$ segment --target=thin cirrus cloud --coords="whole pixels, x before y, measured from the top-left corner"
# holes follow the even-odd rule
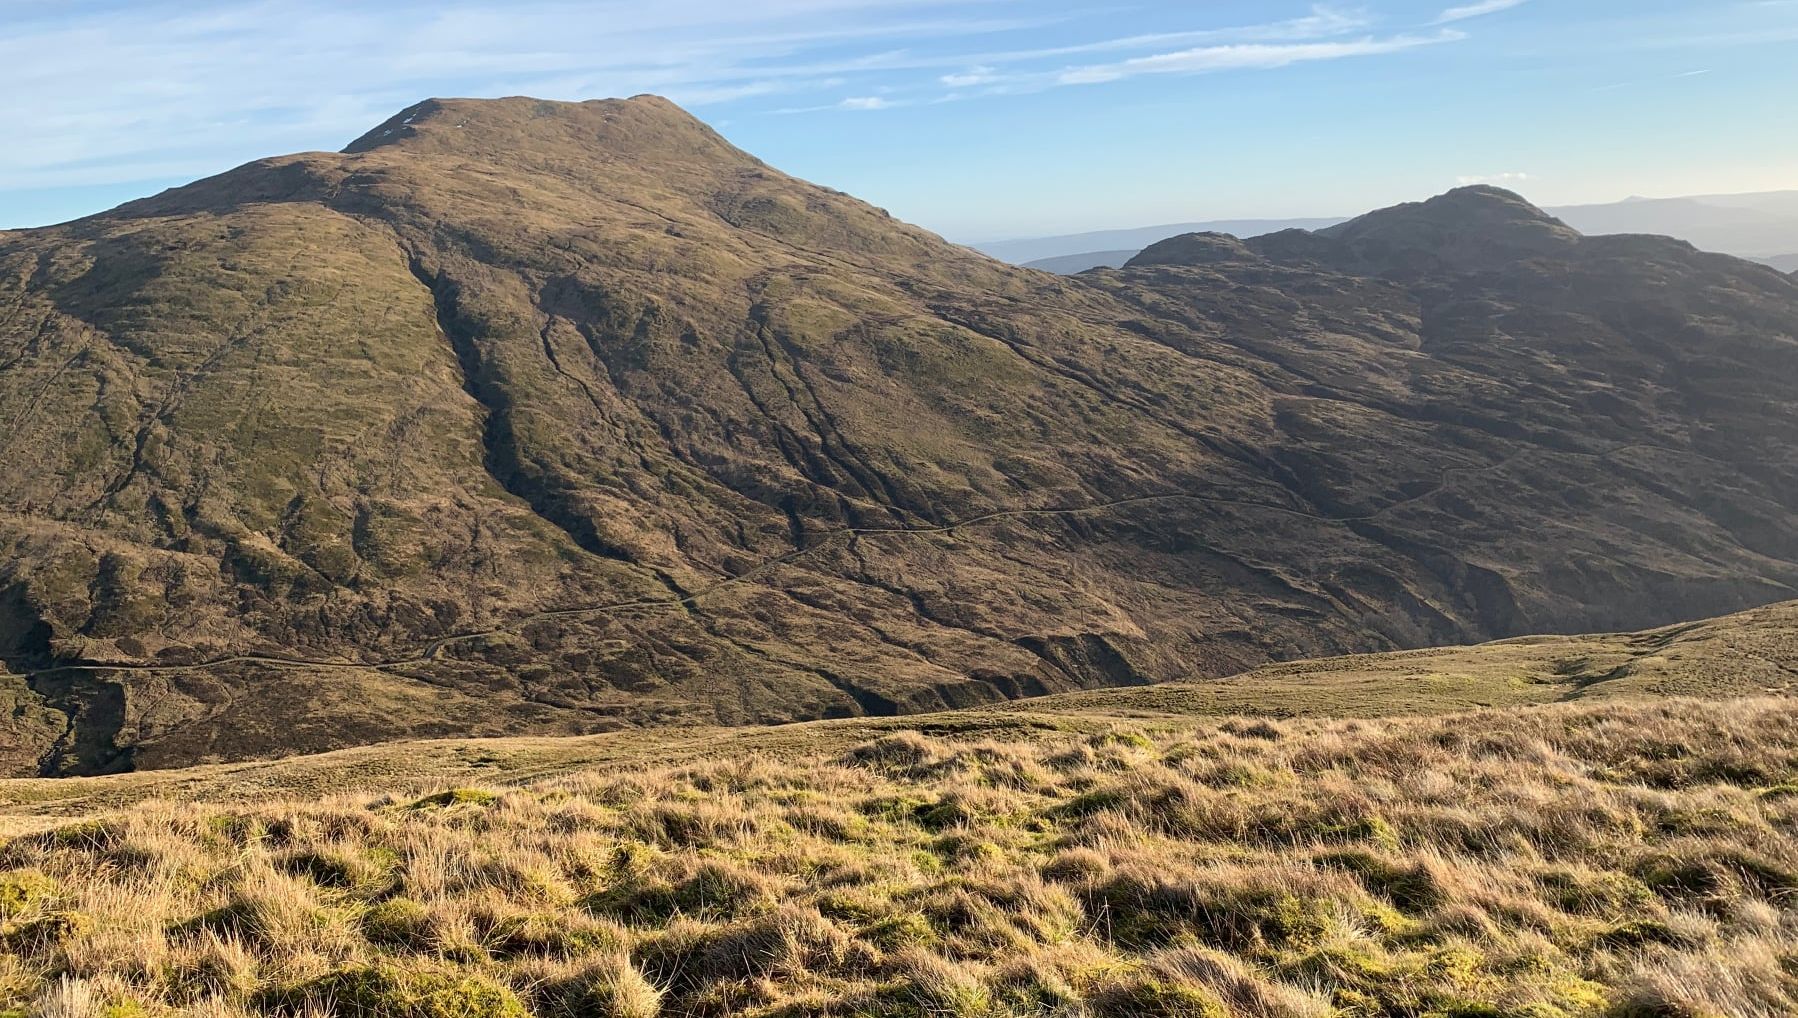
[[[1524,172],[1513,171],[1488,174],[1458,176],[1456,181],[1458,186],[1486,185],[1509,185],[1526,183],[1534,179],[1534,175]]]
[[[378,5],[339,0],[92,0],[83,4],[26,6],[0,36],[0,90],[34,99],[0,112],[0,192],[189,177],[274,152],[335,147],[424,95],[530,95],[569,99],[656,91],[689,106],[729,106],[732,113],[868,112],[1096,84],[1151,74],[1194,74],[1389,54],[1463,38],[1455,28],[1428,34],[1380,34],[1381,16],[1362,7],[1325,3],[1258,23],[1104,32],[1118,20],[1086,4],[961,0],[667,0],[652,6],[620,0],[570,4],[563,0],[396,0]]]
[[[850,96],[834,102],[813,105],[776,108],[765,112],[776,115],[790,115],[833,111],[856,112],[870,112],[890,109],[914,104],[910,100],[893,99],[882,96]]]
[[[993,65],[1014,67],[1057,58],[1076,57],[1108,52],[1154,50],[1173,46],[1198,47],[1314,40],[1365,30],[1374,24],[1374,19],[1364,10],[1345,10],[1318,4],[1307,15],[1264,23],[1226,27],[1112,37],[1056,46],[980,53],[948,60],[961,70],[940,76],[939,83],[955,89],[991,85],[1015,86],[1035,78],[1038,84],[1054,84],[1054,75],[1045,73],[1003,72]]]
[[[1445,9],[1435,20],[1434,24],[1446,24],[1491,15],[1523,5],[1528,0],[1481,0],[1477,2]]]
[[[1300,63],[1389,54],[1468,38],[1464,32],[1446,27],[1429,34],[1351,35],[1369,28],[1377,22],[1365,9],[1345,10],[1319,4],[1306,16],[1253,25],[1112,38],[1050,48],[979,54],[967,60],[960,70],[939,76],[936,83],[958,91],[937,100],[957,101],[979,96],[1028,93],[1065,86],[1102,84],[1148,74],[1196,74],[1230,70],[1271,69]],[[1113,62],[1067,65],[1048,70],[1028,68],[1029,64],[1047,59],[1133,49],[1151,51]]]
[[[1298,16],[1251,24],[1105,37],[1040,47],[984,50],[961,55],[898,50],[858,57],[851,61],[809,68],[809,72],[895,74],[951,68],[928,82],[885,86],[879,96],[853,95],[834,101],[781,107],[764,111],[782,115],[833,111],[862,112],[892,109],[922,103],[957,102],[984,97],[1025,94],[1066,86],[1097,84],[1142,75],[1275,68],[1298,63],[1391,53],[1466,38],[1461,32],[1445,28],[1433,34],[1378,37],[1364,34],[1380,20],[1364,8],[1345,8],[1321,2]],[[1133,51],[1139,54],[1108,63],[1068,64],[1066,58]],[[950,90],[936,95],[921,94],[933,86]]]
[[[938,79],[941,84],[953,88],[962,88],[975,87],[1000,81],[1001,77],[991,66],[976,66],[965,71],[943,75]]]
[[[905,69],[905,46],[977,48],[979,41],[1053,25],[1061,17],[978,0],[671,0],[651,5],[604,0],[578,5],[555,1],[354,4],[346,0],[150,0],[127,4],[100,2],[17,9],[0,0],[8,29],[0,35],[0,91],[33,99],[0,111],[0,192],[86,186],[198,175],[273,152],[336,147],[423,96],[528,94],[571,99],[655,91],[688,105],[753,103],[775,97],[856,88],[858,95],[879,94],[873,76]]]
[[[1466,34],[1452,30],[1444,30],[1430,35],[1401,35],[1384,38],[1369,37],[1351,40],[1287,44],[1244,44],[1204,47],[1134,58],[1119,62],[1072,68],[1057,73],[1055,83],[1065,85],[1106,83],[1144,74],[1192,74],[1241,69],[1272,69],[1310,61],[1331,60],[1387,54],[1464,39]]]

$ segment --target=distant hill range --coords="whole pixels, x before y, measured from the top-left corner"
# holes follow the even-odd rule
[[[1246,219],[1193,222],[974,244],[975,249],[1003,261],[1056,271],[1081,271],[1052,268],[1040,262],[1057,259],[1078,259],[1115,258],[1115,261],[1095,261],[1083,267],[1119,267],[1144,248],[1171,237],[1188,233],[1218,233],[1247,238],[1289,229],[1318,230],[1341,223],[1349,217],[1318,217],[1286,219]]]
[[[1641,234],[1666,235],[1687,241],[1698,248],[1760,261],[1788,273],[1798,271],[1798,194],[1798,190],[1732,195],[1712,195],[1659,199],[1631,198],[1621,202],[1548,208],[1544,210],[1586,235]],[[1186,233],[1219,233],[1248,238],[1290,229],[1319,230],[1345,221],[1347,217],[1279,220],[1255,219],[1185,223],[975,244],[975,249],[1006,262],[1062,274],[1072,274],[1098,267],[1121,267],[1144,248],[1163,240]]]

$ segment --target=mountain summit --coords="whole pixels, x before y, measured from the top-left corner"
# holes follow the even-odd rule
[[[1227,674],[1271,660],[1557,630],[1627,629],[1788,598],[1798,581],[1797,283],[1769,269],[1650,238],[1582,238],[1503,191],[1466,190],[1315,233],[1194,240],[1125,269],[1072,279],[1007,267],[761,163],[661,98],[592,102],[429,100],[406,109],[343,151],[270,158],[73,224],[0,236],[0,681],[9,701],[0,764],[16,773],[90,772],[284,753],[414,735],[587,731],[664,722],[740,723],[921,710],[1042,692]]]
[[[641,167],[656,163],[721,161],[756,163],[702,122],[662,96],[642,95],[626,99],[608,99],[574,103],[545,101],[523,97],[489,100],[432,98],[408,107],[346,146],[344,153],[364,153],[386,148],[477,158],[497,163],[538,161],[551,154],[626,162]]]
[[[1369,213],[1338,225],[1313,232],[1297,230],[1282,231],[1235,243],[1244,255],[1253,251],[1280,257],[1319,260],[1343,270],[1369,275],[1414,276],[1504,267],[1529,258],[1562,256],[1581,241],[1580,234],[1513,192],[1489,186],[1471,186],[1457,189],[1422,202],[1408,203]],[[1129,264],[1195,263],[1203,257],[1185,252],[1196,244],[1215,244],[1215,234],[1189,234],[1164,240],[1144,250]]]
[[[1401,205],[1371,213],[1319,232],[1346,247],[1361,266],[1379,272],[1423,273],[1500,266],[1531,257],[1548,257],[1564,253],[1581,240],[1578,233],[1514,193],[1492,186],[1474,186],[1456,189],[1423,202]]]

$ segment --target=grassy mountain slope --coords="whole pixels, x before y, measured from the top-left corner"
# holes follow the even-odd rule
[[[1059,732],[1090,733],[1121,724],[1152,732],[1173,731],[1222,718],[1384,718],[1569,704],[1696,698],[1711,700],[1798,695],[1798,605],[1795,600],[1711,620],[1631,633],[1525,637],[1472,646],[1346,656],[1277,664],[1223,679],[1071,693],[899,718],[857,717],[764,727],[734,728],[681,726],[574,737],[523,737],[392,743],[264,762],[247,762],[89,777],[0,780],[0,835],[159,798],[222,804],[344,793],[366,794],[468,783],[516,783],[597,768],[623,770],[761,755],[776,757],[828,754],[892,733],[920,731],[963,739],[1029,740]]]
[[[1477,268],[1454,260],[1537,214],[1489,192],[1463,194],[1444,230],[1368,216],[1354,265],[1150,266],[1073,281],[1002,266],[763,165],[662,100],[582,103],[426,101],[339,152],[268,159],[72,225],[0,236],[0,647],[13,773],[81,773],[311,751],[384,739],[896,714],[1070,690],[1229,674],[1278,659],[1457,642],[1536,631],[1634,627],[1768,603],[1798,585],[1793,369],[1798,283],[1755,266],[1643,241],[1527,246]]]
[[[1455,1015],[1610,1018],[1639,1015],[1781,1016],[1798,1005],[1797,724],[1792,604],[1690,626],[1635,634],[1518,640],[1479,647],[1310,662],[1208,685],[1083,693],[912,719],[847,719],[773,728],[365,747],[287,761],[96,777],[0,782],[5,840],[0,847],[0,1003],[56,1013],[256,1015],[893,1015],[1271,1018]],[[1443,714],[1473,702],[1507,705]]]

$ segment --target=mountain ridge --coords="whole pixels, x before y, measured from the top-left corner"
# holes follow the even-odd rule
[[[1779,266],[1798,234],[1798,190],[1732,195],[1711,195],[1664,199],[1630,199],[1615,203],[1556,206],[1547,211],[1588,235],[1640,234],[1674,236],[1699,248]],[[1317,230],[1343,223],[1349,216],[1310,220],[1254,220],[1175,224],[988,243],[980,242],[970,246],[1003,260],[1068,275],[1094,267],[1121,267],[1130,257],[1156,242],[1191,232],[1223,232],[1247,238],[1294,228]]]
[[[1212,232],[1182,234],[1150,245],[1121,266],[1127,268],[1159,264],[1192,264],[1260,256],[1276,259],[1321,257],[1346,271],[1379,276],[1415,276],[1431,270],[1464,272],[1496,269],[1513,262],[1563,253],[1580,245],[1647,252],[1659,248],[1690,256],[1735,261],[1743,271],[1779,268],[1759,260],[1706,252],[1683,239],[1649,234],[1613,234],[1586,236],[1515,192],[1489,185],[1470,185],[1418,202],[1403,203],[1368,213],[1317,231],[1285,230],[1244,239]]]
[[[582,102],[434,100],[408,107],[342,152],[265,159],[74,224],[0,236],[0,450],[8,512],[0,520],[1,681],[24,725],[3,765],[14,772],[77,773],[250,757],[428,735],[580,732],[668,722],[747,723],[938,709],[1025,695],[1229,673],[1281,658],[1473,640],[1545,628],[1620,628],[1776,601],[1798,583],[1787,454],[1795,437],[1778,336],[1796,314],[1790,279],[1741,277],[1685,251],[1647,252],[1678,286],[1620,319],[1610,297],[1644,288],[1616,243],[1576,265],[1602,300],[1537,315],[1555,338],[1583,320],[1604,342],[1540,345],[1565,363],[1513,364],[1527,347],[1487,342],[1470,356],[1461,329],[1531,325],[1518,302],[1544,284],[1507,261],[1492,283],[1450,273],[1426,286],[1277,260],[1153,266],[1073,281],[1002,266],[841,194],[772,170],[663,99]],[[1672,380],[1701,340],[1717,347],[1712,365],[1675,390],[1598,385],[1594,372]],[[1716,397],[1732,386],[1759,415],[1749,427]],[[1510,287],[1457,297],[1442,309],[1434,288]]]

